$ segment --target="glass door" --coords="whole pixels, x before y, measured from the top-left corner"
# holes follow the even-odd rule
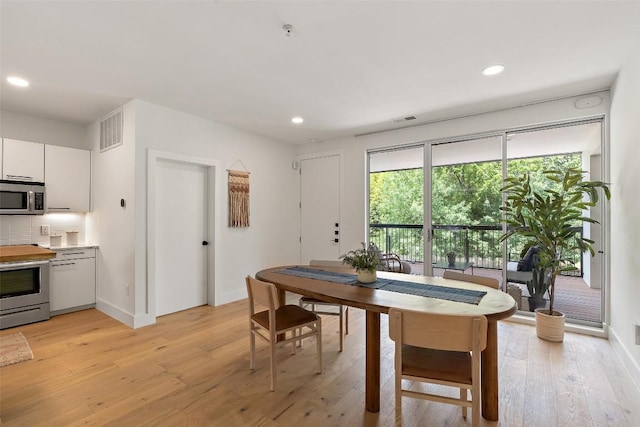
[[[511,132],[507,134],[507,175],[517,177],[530,173],[532,186],[548,185],[542,178],[542,172],[549,169],[563,170],[570,168],[577,168],[587,172],[586,179],[593,180],[602,180],[602,120],[595,120],[576,124]],[[576,270],[564,273],[556,278],[554,309],[565,313],[568,321],[601,327],[603,316],[603,288],[604,260],[602,248],[605,237],[602,225],[583,222],[577,222],[574,228],[574,232],[595,241],[594,248],[597,254],[592,258],[589,253],[583,253],[577,249],[573,253],[572,260]],[[530,260],[533,254],[522,253],[524,241],[520,238],[512,237],[507,243],[507,268],[506,273],[507,289],[516,299],[522,313],[530,313],[537,305],[544,304],[548,307],[548,294],[543,295],[544,301],[536,302],[532,296],[532,288],[526,284],[532,279],[532,268]],[[582,215],[601,221],[605,203],[601,204]]]
[[[446,269],[500,279],[502,264],[502,253],[499,238],[502,232],[500,207],[501,203],[502,166],[502,135],[492,135],[478,138],[431,144],[431,165],[430,186],[431,192],[429,262],[424,274],[442,276]]]
[[[424,195],[423,147],[419,146],[369,153],[369,195],[368,199],[369,233],[369,242],[375,243],[388,260],[397,259],[388,266],[394,269],[400,263],[402,272],[409,272],[413,274],[422,274],[424,258]]]

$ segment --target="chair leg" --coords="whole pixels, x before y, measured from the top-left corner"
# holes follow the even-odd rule
[[[343,350],[343,342],[344,338],[343,331],[343,308],[341,305],[339,308],[339,338],[339,351],[342,352]]]
[[[479,427],[480,425],[481,410],[480,406],[480,390],[479,392],[480,387],[476,386],[472,391],[472,427]]]
[[[396,381],[395,394],[395,423],[396,427],[402,427],[402,400],[401,379]]]
[[[322,373],[323,369],[322,350],[322,324],[321,319],[318,319],[316,324],[317,332],[316,339],[317,345],[318,369],[318,373]]]
[[[250,325],[250,369],[253,370],[255,365],[255,337]]]
[[[349,332],[349,308],[347,307],[345,307],[345,334],[346,336]]]
[[[293,338],[295,338],[298,336],[302,335],[302,328],[297,328],[291,331]],[[291,344],[292,346],[292,354],[295,355],[296,353],[296,343],[299,341],[294,339]]]
[[[467,389],[463,388],[460,388],[460,398],[461,400],[466,402],[467,400],[468,394]],[[467,409],[469,409],[465,406],[462,406],[462,415],[465,420],[467,417]]]
[[[270,391],[274,391],[275,389],[276,375],[276,364],[275,359],[276,355],[275,353],[276,347],[276,343],[272,341],[271,343],[270,341],[270,375],[271,379],[270,384]]]

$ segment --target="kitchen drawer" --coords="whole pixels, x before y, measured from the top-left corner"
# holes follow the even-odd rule
[[[96,271],[95,262],[96,248],[70,248],[54,250],[58,256],[50,261],[50,308],[52,316],[88,308],[95,307],[96,299]]]
[[[66,260],[88,258],[95,258],[96,254],[96,248],[70,248],[68,249],[55,249],[56,257],[53,261]]]

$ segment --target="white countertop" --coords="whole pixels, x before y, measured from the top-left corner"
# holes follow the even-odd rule
[[[96,244],[83,243],[79,243],[76,245],[62,245],[58,246],[44,245],[38,245],[41,247],[49,249],[54,251],[58,250],[77,249],[97,248],[100,247]]]

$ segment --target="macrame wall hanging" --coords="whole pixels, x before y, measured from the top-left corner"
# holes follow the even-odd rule
[[[233,170],[228,169],[228,201],[229,213],[228,226],[234,228],[245,227],[249,227],[249,176],[249,172]],[[244,166],[239,159],[236,163],[240,162]]]

